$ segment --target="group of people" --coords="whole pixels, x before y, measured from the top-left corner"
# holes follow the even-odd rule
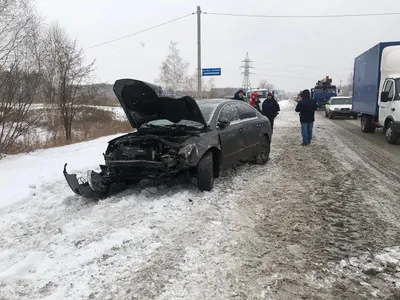
[[[258,94],[255,92],[251,94],[250,99],[250,105],[255,108],[261,113],[269,119],[271,125],[271,129],[273,130],[274,122],[274,120],[279,113],[280,109],[280,107],[273,94],[270,91],[267,95],[267,97],[260,106],[261,101]],[[244,97],[245,93],[243,90],[238,90],[235,94],[233,99],[238,100],[245,101]]]
[[[299,100],[296,106],[295,111],[299,113],[300,121],[301,125],[302,143],[301,145],[306,146],[310,144],[312,139],[313,131],[313,126],[315,119],[315,112],[318,108],[315,100],[311,99],[311,92],[307,89],[301,92],[298,97]],[[278,103],[274,97],[272,93],[268,93],[267,98],[262,104],[260,109],[260,104],[261,102],[257,93],[252,93],[250,99],[250,105],[257,109],[260,112],[269,119],[271,125],[271,129],[273,130],[274,120],[279,113],[280,107]],[[245,101],[244,97],[245,93],[243,90],[238,90],[235,94],[233,99],[243,101]]]

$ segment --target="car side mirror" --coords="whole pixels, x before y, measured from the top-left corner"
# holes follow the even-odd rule
[[[389,97],[387,96],[389,96],[389,92],[387,91],[383,91],[381,94],[381,102],[387,102],[389,101]]]
[[[221,117],[218,122],[218,126],[222,128],[224,128],[230,125],[230,121],[226,118],[225,117]]]

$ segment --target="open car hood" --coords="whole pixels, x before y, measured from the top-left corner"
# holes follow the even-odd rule
[[[178,123],[182,120],[188,120],[200,123],[208,127],[199,107],[194,99],[188,96],[180,98],[174,98],[168,95],[161,87],[141,81],[132,79],[119,79],[114,84],[113,90],[119,101],[130,123],[133,127],[138,129],[144,124],[153,120],[166,119],[174,123]]]

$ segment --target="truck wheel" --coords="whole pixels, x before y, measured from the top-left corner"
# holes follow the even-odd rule
[[[374,122],[372,117],[368,115],[362,115],[361,120],[361,128],[362,132],[369,133],[374,133],[376,129],[376,126]]]
[[[270,153],[270,143],[269,138],[263,135],[260,142],[259,147],[259,151],[256,157],[256,163],[261,165],[265,165],[268,162]]]
[[[212,152],[208,150],[203,156],[198,163],[196,168],[197,170],[197,184],[200,191],[211,191],[213,188],[214,182],[213,165],[213,161]]]
[[[394,145],[397,144],[398,140],[399,140],[399,136],[396,132],[394,126],[394,124],[391,120],[387,126],[385,135],[386,135],[387,142]]]

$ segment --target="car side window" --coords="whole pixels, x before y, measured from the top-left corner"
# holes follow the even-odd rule
[[[240,120],[238,111],[237,110],[234,104],[231,103],[224,106],[221,111],[219,118],[221,118],[223,117],[227,119],[231,122],[237,121]]]
[[[241,103],[237,103],[236,106],[239,113],[239,116],[241,120],[257,117],[256,111],[251,106]]]

